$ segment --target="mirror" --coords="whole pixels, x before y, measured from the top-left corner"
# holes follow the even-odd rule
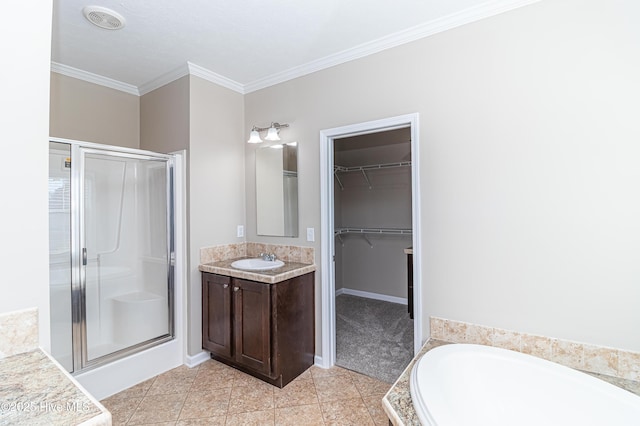
[[[286,144],[263,147],[256,150],[256,200],[257,222],[257,235],[266,236],[298,237],[298,194],[297,171],[297,142],[292,142]]]

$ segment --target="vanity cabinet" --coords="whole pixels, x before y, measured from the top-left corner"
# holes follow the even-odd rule
[[[211,352],[211,357],[277,386],[282,387],[313,365],[315,352],[314,299],[314,273],[309,273],[273,284],[269,284],[221,275],[202,272],[202,314],[203,348]]]

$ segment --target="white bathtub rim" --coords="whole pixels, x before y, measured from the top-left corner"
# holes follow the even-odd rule
[[[473,353],[487,357],[502,358],[505,362],[510,361],[514,363],[524,363],[536,368],[542,368],[550,373],[561,375],[560,379],[573,381],[577,381],[589,389],[593,387],[598,391],[605,390],[612,400],[619,401],[622,406],[630,405],[636,414],[640,416],[640,396],[634,394],[602,380],[577,370],[540,358],[531,355],[500,348],[474,344],[451,344],[437,347],[431,350],[421,357],[413,366],[410,377],[410,393],[415,410],[421,423],[428,426],[442,426],[452,424],[451,419],[447,419],[447,413],[443,413],[440,407],[435,406],[435,411],[428,408],[427,400],[432,398],[426,394],[433,391],[433,385],[441,388],[444,383],[438,383],[438,379],[430,382],[432,386],[420,386],[419,374],[424,375],[424,369],[431,368],[430,373],[443,370],[434,369],[433,366],[441,366],[443,362],[446,362],[448,357]],[[623,424],[636,424],[635,421]],[[612,415],[620,413],[612,411]]]

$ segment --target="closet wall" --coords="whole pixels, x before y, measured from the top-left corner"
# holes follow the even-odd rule
[[[336,261],[335,268],[336,272],[335,283],[337,292],[366,292],[375,297],[380,296],[398,302],[397,298],[407,300],[407,263],[404,249],[411,246],[411,161],[410,128],[389,131],[334,140],[334,164],[337,168],[334,183],[334,210]],[[359,232],[364,229],[383,230],[383,233]],[[366,167],[364,173],[358,167],[380,165],[377,169]]]

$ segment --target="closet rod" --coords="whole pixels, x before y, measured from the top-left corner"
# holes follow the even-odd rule
[[[345,234],[349,233],[372,234],[399,235],[412,235],[412,229],[385,228],[349,228],[336,228],[334,232],[335,235]]]
[[[406,161],[404,162],[389,163],[379,164],[375,164],[362,166],[358,166],[348,167],[336,165],[334,167],[334,172],[346,172],[357,171],[372,170],[392,168],[399,167],[411,166],[411,161]]]

